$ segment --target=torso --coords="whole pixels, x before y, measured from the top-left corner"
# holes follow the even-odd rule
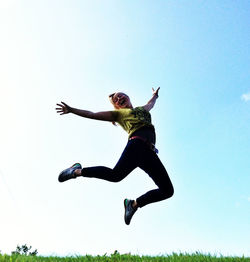
[[[124,130],[129,134],[129,138],[133,136],[139,136],[144,138],[150,142],[154,144],[155,144],[155,131],[154,127],[151,122],[151,116],[149,112],[147,111],[142,107],[135,107],[137,108],[125,109],[121,109],[113,111],[115,115],[116,121],[119,125],[121,125]]]

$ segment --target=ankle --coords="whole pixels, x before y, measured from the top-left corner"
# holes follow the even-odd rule
[[[132,207],[136,210],[138,207],[138,205],[135,199],[132,204]]]
[[[81,171],[83,170],[79,169],[76,169],[74,172],[74,176],[76,177],[81,176]]]

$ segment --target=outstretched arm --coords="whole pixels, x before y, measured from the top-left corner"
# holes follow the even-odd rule
[[[146,110],[149,111],[154,107],[157,97],[158,99],[158,94],[160,87],[158,87],[157,90],[154,90],[154,88],[152,88],[153,94],[152,98],[148,101],[148,103],[144,106],[142,107]]]
[[[79,109],[71,107],[65,103],[63,102],[60,103],[62,104],[57,104],[58,107],[56,109],[58,114],[62,115],[70,113],[86,118],[94,119],[96,120],[111,121],[111,122],[115,121],[112,111],[108,111],[100,112],[95,113],[90,111],[84,110]]]

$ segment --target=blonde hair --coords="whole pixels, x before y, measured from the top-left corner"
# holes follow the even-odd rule
[[[113,93],[109,95],[109,99],[113,106],[115,107],[115,105],[113,99],[113,98],[116,93]]]

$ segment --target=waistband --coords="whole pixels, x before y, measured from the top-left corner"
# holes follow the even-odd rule
[[[149,146],[151,150],[152,150],[156,153],[157,153],[158,155],[159,151],[155,146],[154,144],[148,141],[144,138],[139,136],[133,136],[128,139],[130,140],[137,139],[141,140]]]

